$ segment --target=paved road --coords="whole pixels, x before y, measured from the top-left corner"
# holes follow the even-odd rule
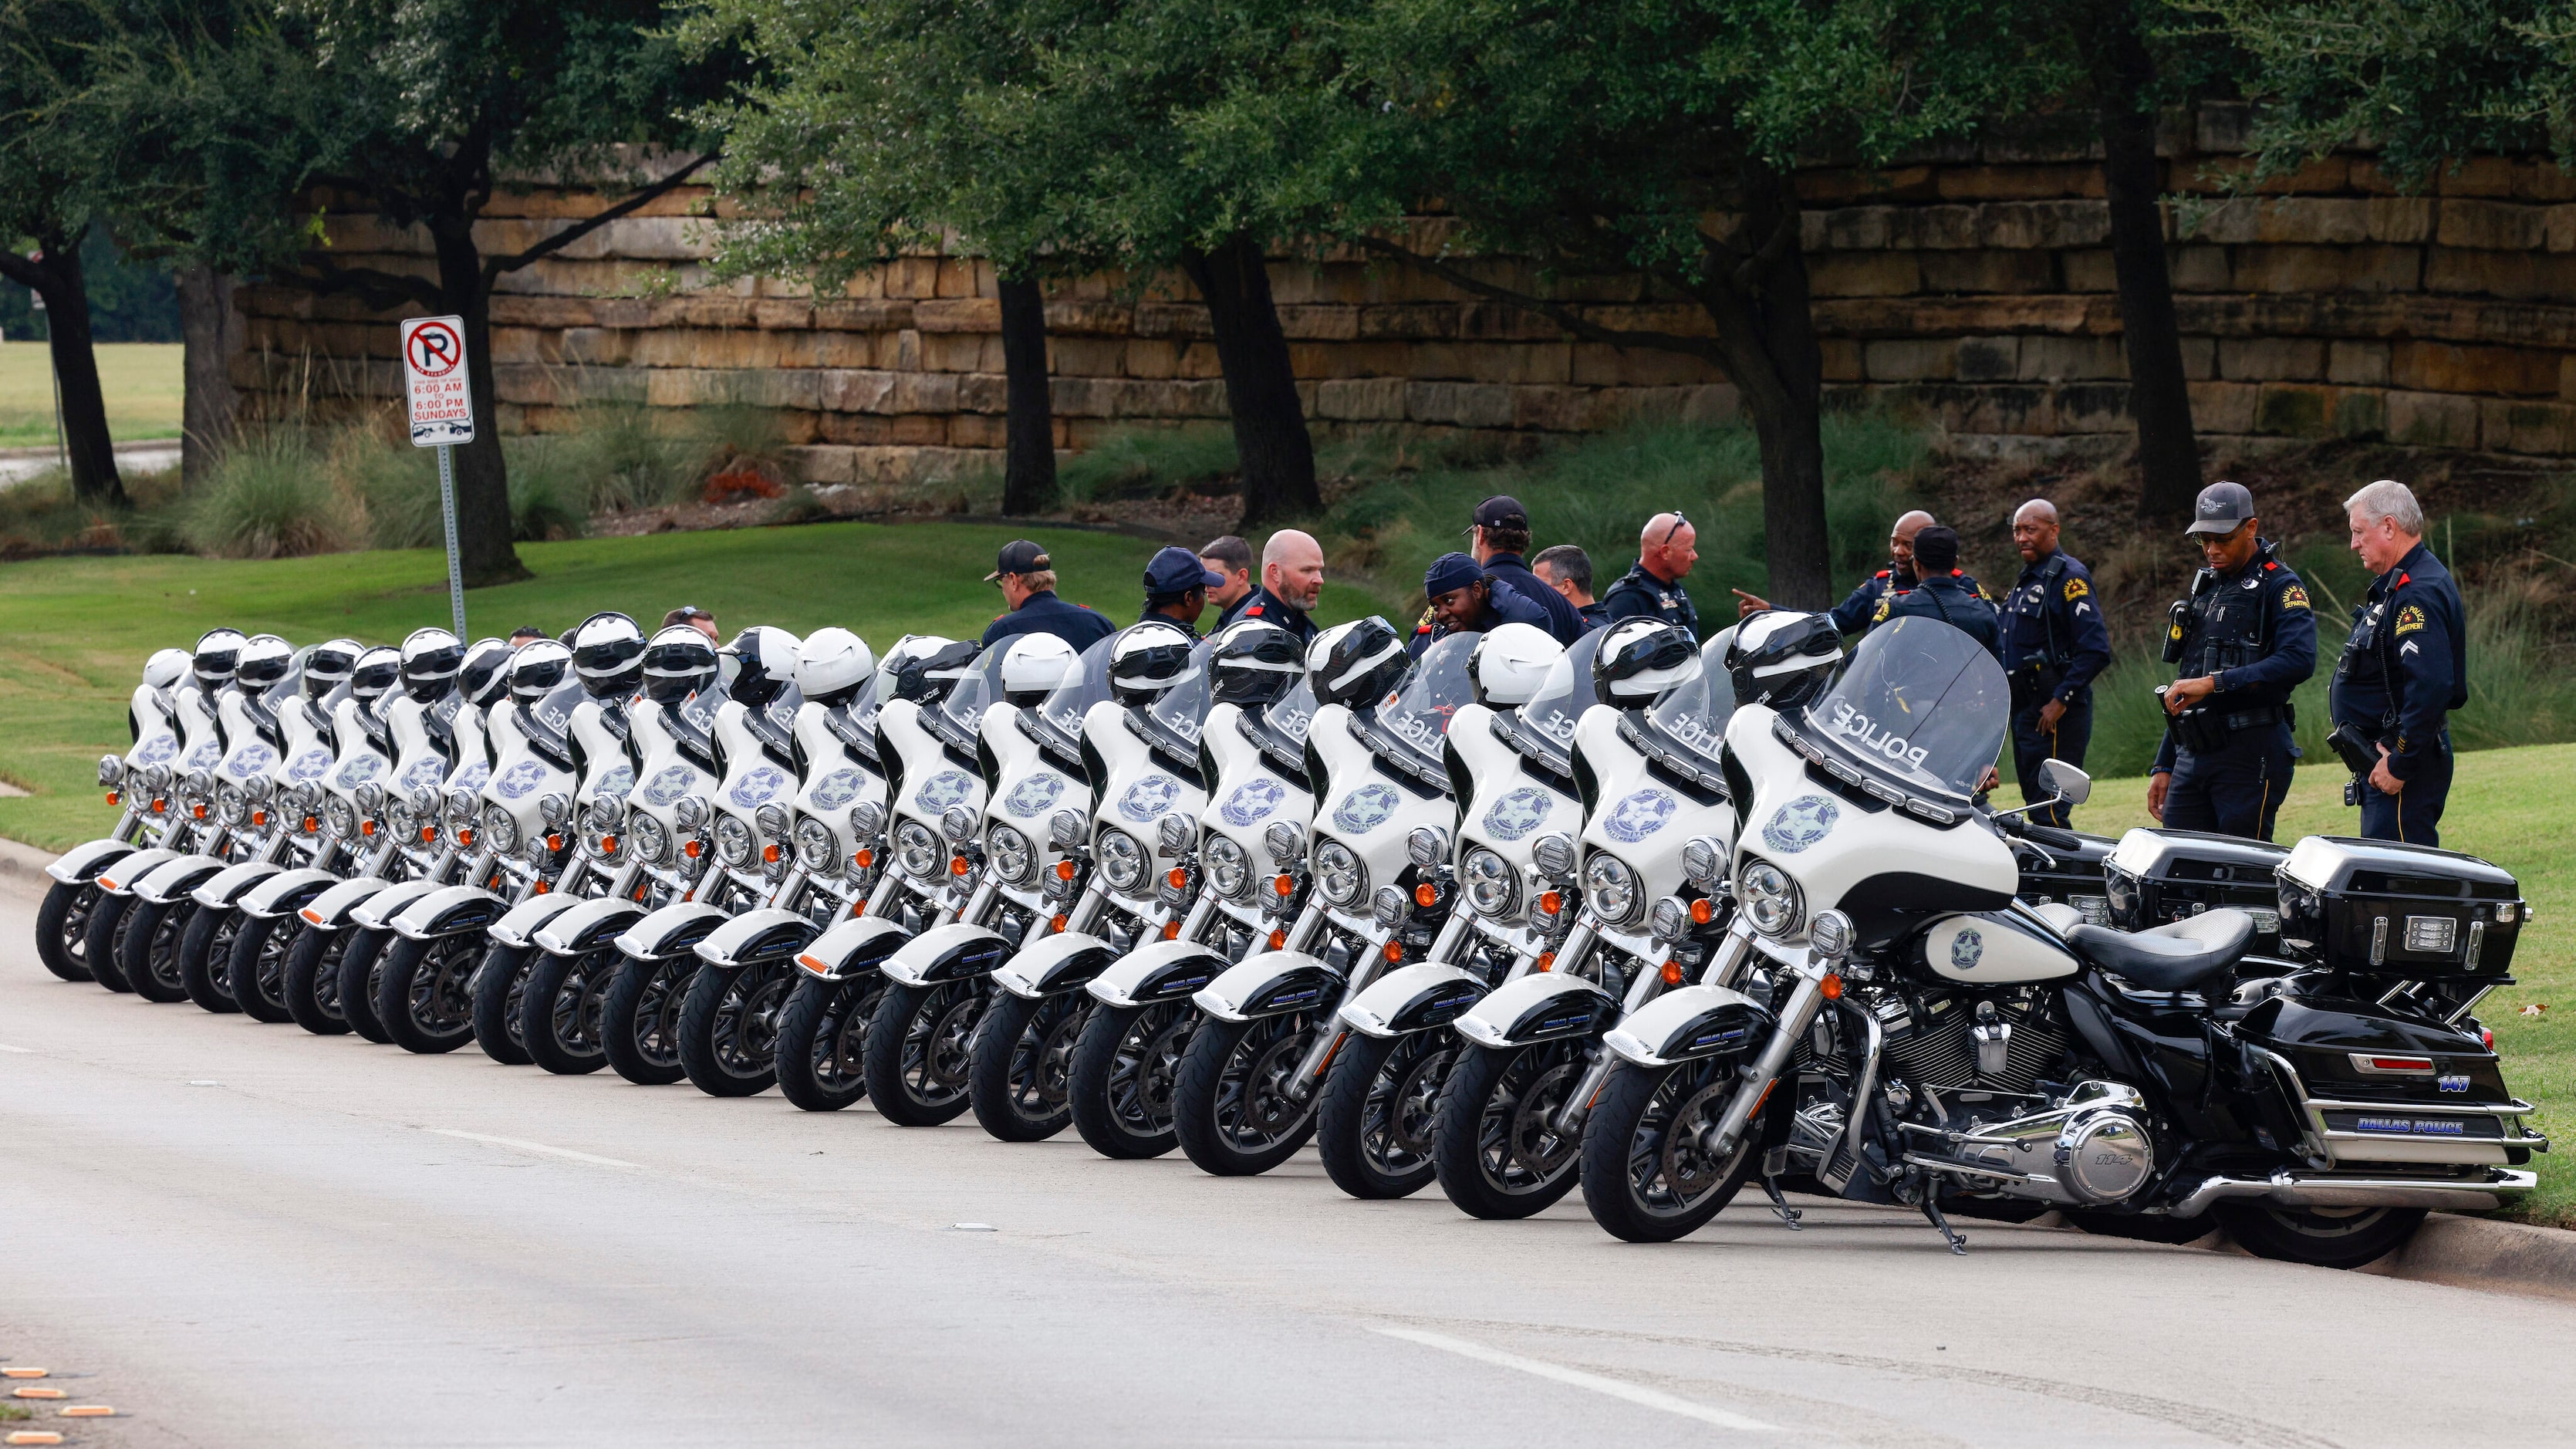
[[[119,445],[115,451],[120,472],[131,473],[162,471],[179,465],[181,450],[177,441]],[[58,468],[60,463],[58,450],[13,449],[0,452],[0,487],[4,487]]]
[[[1334,1192],[1311,1157],[1260,1180],[1213,1181],[1180,1160],[1110,1164],[1076,1141],[997,1145],[970,1125],[905,1132],[864,1111],[806,1116],[772,1095],[739,1101],[498,1067],[471,1049],[439,1059],[54,982],[32,960],[29,907],[0,896],[0,1360],[82,1368],[77,1395],[111,1399],[126,1415],[85,1440],[117,1445],[1242,1444],[2284,1445],[2565,1444],[2576,1438],[2576,1307],[2033,1228],[1973,1224],[1964,1260],[1903,1215],[1814,1203],[1800,1234],[1739,1208],[1684,1245],[1616,1245],[1573,1203],[1525,1224],[1472,1223],[1438,1197],[1360,1205]]]

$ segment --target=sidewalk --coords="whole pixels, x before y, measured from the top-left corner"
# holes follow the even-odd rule
[[[158,439],[116,444],[115,452],[120,472],[158,472],[178,465],[181,447],[178,439]],[[0,487],[14,484],[58,467],[61,455],[56,447],[0,449]]]

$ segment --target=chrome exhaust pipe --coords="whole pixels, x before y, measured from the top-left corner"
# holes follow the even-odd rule
[[[2214,1176],[2205,1180],[2170,1211],[2174,1218],[2198,1217],[2215,1201],[2226,1198],[2256,1198],[2279,1205],[2310,1207],[2415,1207],[2460,1211],[2491,1210],[2534,1189],[2536,1173],[2498,1167],[2476,1178],[2444,1181],[2296,1174],[2282,1170],[2265,1179]]]

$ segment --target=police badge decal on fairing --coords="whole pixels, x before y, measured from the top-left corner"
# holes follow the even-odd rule
[[[540,761],[523,759],[511,767],[492,787],[495,793],[505,799],[514,800],[524,797],[545,782],[551,774],[549,767]]]
[[[1149,822],[1171,809],[1182,789],[1179,781],[1167,775],[1153,774],[1137,780],[1123,794],[1117,804],[1118,813],[1130,821],[1141,823]]]
[[[327,773],[332,760],[331,751],[321,748],[315,748],[300,755],[289,768],[287,773],[290,780],[301,782],[317,779]]]
[[[1513,790],[1496,800],[1484,816],[1483,827],[1490,836],[1505,842],[1518,842],[1544,824],[1552,808],[1553,798],[1549,792],[1533,787],[1524,786]]]
[[[343,789],[353,789],[358,785],[371,781],[379,775],[385,766],[381,757],[370,754],[354,756],[343,766],[336,781],[337,786]]]
[[[1982,956],[1982,940],[1980,932],[1973,927],[1964,928],[1954,937],[1950,947],[1950,960],[1953,967],[1960,970],[1971,970],[1978,964]]]
[[[1253,779],[1238,786],[1221,807],[1220,814],[1225,822],[1239,828],[1250,826],[1271,814],[1286,797],[1286,787],[1278,781],[1264,777]]]
[[[489,778],[490,771],[488,763],[477,761],[467,766],[448,782],[450,789],[477,792]]]
[[[1823,796],[1810,794],[1794,799],[1782,807],[1762,829],[1762,839],[1769,848],[1782,854],[1796,854],[1814,846],[1826,837],[1839,819],[1839,805]]]
[[[856,769],[843,769],[832,772],[816,783],[810,795],[811,806],[816,810],[829,811],[841,809],[857,797],[862,788],[862,774]]]
[[[1606,833],[1624,843],[1637,843],[1663,828],[1677,812],[1678,802],[1672,794],[1662,789],[1650,788],[1637,791],[1624,798],[1613,807],[1603,826]]]
[[[236,778],[245,779],[269,772],[279,760],[276,752],[263,743],[250,742],[237,749],[226,762],[225,770]]]
[[[1391,817],[1399,804],[1399,796],[1393,787],[1380,783],[1371,783],[1353,791],[1333,813],[1332,822],[1338,831],[1354,835],[1367,833]]]
[[[592,791],[593,798],[622,798],[633,788],[634,780],[631,768],[621,763],[605,772]]]
[[[409,791],[439,784],[446,772],[445,762],[435,756],[427,756],[415,762],[413,766],[405,771],[398,782],[402,789]]]
[[[143,742],[133,757],[133,763],[139,766],[146,766],[164,763],[174,757],[179,751],[179,745],[175,736],[160,733]]]
[[[644,801],[656,807],[669,807],[689,792],[698,777],[698,772],[690,766],[674,764],[661,770],[646,783],[642,793]]]
[[[946,770],[932,776],[922,783],[914,797],[915,808],[926,814],[936,816],[949,808],[963,803],[972,793],[974,781],[960,770]]]
[[[1031,819],[1053,806],[1063,795],[1066,783],[1060,775],[1042,772],[1023,779],[1008,793],[1003,802],[1004,811],[1016,818]]]
[[[763,764],[745,775],[728,795],[729,801],[738,808],[751,809],[769,801],[776,796],[789,780],[786,772],[774,766]],[[933,785],[946,776],[939,776],[924,785],[925,797]],[[963,787],[958,798],[963,799]]]

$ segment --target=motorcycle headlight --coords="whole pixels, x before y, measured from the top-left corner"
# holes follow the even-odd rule
[[[623,823],[623,807],[621,802],[611,797],[602,796],[594,799],[584,810],[586,833],[600,835],[616,832]]]
[[[1699,837],[1688,841],[1683,848],[1682,861],[1685,877],[1705,894],[1717,895],[1723,882],[1726,861],[1724,851],[1713,838]]]
[[[1221,897],[1240,902],[1252,898],[1253,876],[1249,855],[1238,843],[1221,834],[1211,834],[1203,854],[1208,881]]]
[[[247,798],[239,785],[227,782],[218,788],[216,799],[217,814],[226,824],[238,824],[246,817],[248,810]]]
[[[560,825],[569,817],[571,806],[569,798],[558,792],[549,792],[539,797],[538,812],[541,822],[550,827]]]
[[[755,812],[753,818],[761,838],[766,841],[785,842],[791,838],[792,821],[785,807],[775,804],[761,805]]]
[[[1469,850],[1462,864],[1462,882],[1471,909],[1489,919],[1508,920],[1513,918],[1519,892],[1517,873],[1506,860],[1490,849],[1476,847]]]
[[[355,808],[359,813],[372,816],[381,812],[385,802],[385,793],[381,787],[372,783],[358,785],[354,792]]]
[[[1364,897],[1368,883],[1367,872],[1353,852],[1338,840],[1326,839],[1316,846],[1313,859],[1315,881],[1329,903],[1347,909],[1356,906]]]
[[[1794,931],[1800,923],[1802,904],[1797,885],[1777,867],[1760,859],[1749,859],[1739,872],[1736,895],[1754,928],[1767,936],[1779,937]]]
[[[421,824],[434,824],[441,816],[446,799],[436,786],[423,785],[413,790],[409,802],[413,818]]]
[[[1383,928],[1391,929],[1399,925],[1408,913],[1411,902],[1405,892],[1393,885],[1378,888],[1371,900],[1371,915],[1376,924]]]
[[[795,849],[799,864],[811,874],[825,875],[837,872],[840,865],[838,843],[828,826],[818,819],[807,817],[797,821],[794,832]]]
[[[1612,926],[1631,926],[1644,917],[1646,906],[1636,873],[1624,862],[1611,854],[1601,853],[1592,857],[1585,871],[1586,898],[1594,912]]]
[[[1055,811],[1049,821],[1050,841],[1058,850],[1072,850],[1082,848],[1087,842],[1088,819],[1079,812],[1069,809]]]
[[[1677,941],[1687,930],[1690,924],[1689,905],[1678,896],[1667,896],[1657,901],[1650,911],[1650,929],[1656,939],[1664,941]]]
[[[628,826],[627,839],[636,860],[646,864],[660,863],[666,858],[670,841],[669,833],[660,820],[647,812],[637,811]]]
[[[1810,928],[1811,945],[1818,957],[1831,961],[1840,961],[1850,953],[1855,935],[1855,925],[1848,916],[1837,910],[1828,910],[1819,913]]]
[[[477,814],[477,800],[472,792],[460,788],[447,791],[445,799],[446,816],[451,822],[460,827],[472,824]]]
[[[1303,834],[1297,825],[1281,820],[1270,825],[1263,835],[1264,845],[1275,861],[1282,864],[1302,858],[1304,845]]]
[[[1037,853],[1028,837],[1014,827],[996,824],[988,835],[988,858],[998,876],[1009,885],[1026,887],[1037,879]]]
[[[940,818],[940,830],[952,841],[961,845],[973,839],[976,833],[979,818],[977,813],[961,804],[947,809]]]
[[[522,843],[519,825],[511,811],[496,801],[485,806],[482,815],[483,845],[498,855],[514,854]]]
[[[1577,859],[1575,844],[1569,836],[1559,833],[1543,836],[1532,844],[1533,861],[1542,873],[1554,879],[1562,880],[1570,878],[1575,871]]]
[[[201,770],[191,770],[178,781],[177,789],[183,800],[198,803],[212,802],[214,788],[212,777],[208,772]]]
[[[737,817],[729,814],[718,817],[714,825],[713,834],[716,852],[719,860],[728,867],[739,867],[749,860],[753,852],[752,830]]]
[[[1182,815],[1175,813],[1162,816],[1157,827],[1160,846],[1164,854],[1177,856],[1186,853],[1194,843],[1196,832],[1190,821]]]
[[[102,756],[98,763],[98,783],[104,787],[114,787],[123,779],[125,772],[125,764],[121,757],[112,754]]]
[[[1127,894],[1135,894],[1143,884],[1148,872],[1146,852],[1134,837],[1121,830],[1111,829],[1102,832],[1097,851],[1098,865],[1102,877],[1111,888]]]
[[[906,819],[895,828],[894,841],[897,861],[906,874],[919,881],[927,882],[936,879],[940,874],[945,856],[938,840],[927,828],[918,822]]]
[[[688,795],[679,800],[673,808],[674,823],[680,831],[693,831],[705,824],[710,812],[710,807],[704,796]]]
[[[323,814],[332,832],[343,839],[354,838],[357,833],[357,813],[349,801],[335,795],[326,799],[323,805]]]
[[[273,795],[275,788],[273,780],[264,776],[258,776],[245,781],[241,787],[246,800],[255,805],[266,801]]]
[[[1408,857],[1415,866],[1427,868],[1442,864],[1448,859],[1449,845],[1447,832],[1436,827],[1425,826],[1416,828],[1407,835]]]

